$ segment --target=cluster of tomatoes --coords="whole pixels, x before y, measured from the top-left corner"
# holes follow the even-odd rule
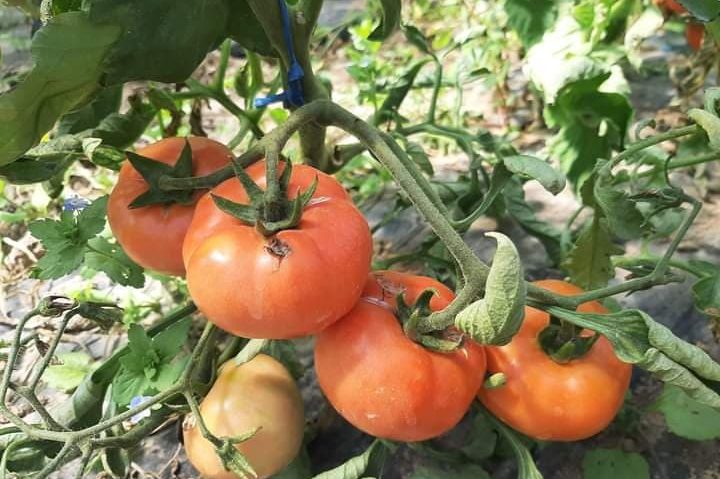
[[[687,23],[685,32],[687,43],[694,51],[698,51],[701,47],[704,39],[705,32],[705,28],[703,24],[696,21],[691,20]],[[654,2],[663,12],[667,18],[673,15],[684,15],[688,13],[686,8],[676,1],[674,0],[654,0]]]
[[[229,179],[196,198],[194,205],[159,204],[130,209],[133,200],[148,189],[144,178],[127,162],[110,197],[108,215],[112,230],[128,254],[145,268],[186,277],[190,295],[210,322],[235,335],[253,338],[282,339],[316,335],[315,366],[319,385],[333,407],[354,426],[374,436],[397,441],[423,441],[446,433],[462,419],[476,397],[501,420],[522,432],[537,439],[566,441],[582,439],[605,429],[621,405],[630,380],[631,367],[617,359],[608,340],[600,337],[587,355],[559,365],[542,351],[537,336],[551,322],[547,313],[526,307],[524,324],[511,343],[502,347],[483,347],[468,339],[450,354],[428,350],[406,336],[399,317],[398,296],[412,306],[428,288],[434,292],[429,304],[431,311],[443,310],[454,298],[453,291],[431,278],[390,271],[371,272],[372,239],[367,222],[336,179],[305,165],[293,166],[287,191],[292,196],[318,184],[296,227],[268,235],[222,211],[212,197],[220,197],[245,205],[251,200],[238,178]],[[237,445],[261,478],[269,476],[284,468],[299,451],[303,433],[303,403],[296,385],[284,366],[267,355],[260,355],[245,364],[226,363],[200,408],[205,424],[218,437],[235,437],[260,426],[254,437]],[[213,479],[232,478],[215,455],[213,446],[202,437],[193,418],[186,420],[185,443],[189,458],[205,477]],[[206,175],[229,164],[232,155],[223,145],[204,138],[190,138],[194,175]],[[138,154],[170,165],[176,161],[187,140],[173,137],[144,148]],[[537,284],[560,294],[577,294],[580,290],[562,281],[547,280]],[[246,168],[247,175],[262,189],[266,185],[264,161]],[[487,373],[504,373],[505,385],[490,389],[483,386]],[[605,312],[599,302],[582,305],[580,311]]]

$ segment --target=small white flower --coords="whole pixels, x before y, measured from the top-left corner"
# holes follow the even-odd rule
[[[139,423],[143,419],[147,418],[151,416],[151,408],[148,408],[131,417],[130,422],[134,425]],[[153,397],[147,396],[136,396],[131,399],[129,407],[131,409],[135,408],[141,405]]]

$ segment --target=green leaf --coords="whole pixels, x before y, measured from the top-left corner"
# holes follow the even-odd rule
[[[175,101],[167,90],[160,88],[151,87],[147,93],[148,98],[151,104],[158,110],[164,109],[173,112],[179,112],[178,106],[176,105]]]
[[[188,338],[191,322],[190,318],[188,317],[159,333],[152,341],[152,347],[157,353],[161,361],[163,361],[176,356],[186,342]]]
[[[696,307],[709,316],[715,318],[720,318],[720,269],[711,276],[705,277],[700,279],[693,285],[692,290]]]
[[[373,118],[371,123],[378,125],[384,122],[392,119],[398,114],[398,110],[412,87],[422,67],[431,60],[424,58],[412,64],[388,90],[388,94],[383,103]]]
[[[518,466],[518,479],[544,479],[536,465],[528,447],[524,444],[519,435],[513,430],[498,420],[488,412],[485,413],[492,423],[494,427],[508,444],[515,456]]]
[[[274,475],[273,474],[273,479],[305,479],[312,476],[311,469],[311,461],[306,448],[302,447],[301,451],[286,468]]]
[[[594,78],[608,73],[606,63],[597,61],[591,56],[592,46],[585,40],[583,32],[577,22],[569,16],[565,15],[560,17],[551,30],[545,33],[541,40],[528,50],[526,59],[527,63],[527,72],[530,80],[539,90],[547,104],[554,104],[561,89],[570,84],[578,81]]]
[[[128,343],[130,350],[130,354],[136,358],[142,358],[141,362],[143,366],[149,362],[157,362],[159,359],[156,352],[153,347],[153,343],[145,331],[143,327],[137,324],[132,324],[128,329]]]
[[[183,354],[176,357],[169,363],[160,363],[155,375],[150,383],[156,391],[161,392],[170,388],[175,384],[182,374],[190,358],[189,356]]]
[[[57,353],[57,358],[60,364],[51,364],[47,369],[43,375],[43,380],[51,387],[66,392],[71,392],[77,388],[81,383],[86,375],[94,369],[94,362],[90,356],[84,352],[79,351],[75,352]]]
[[[618,93],[608,93],[599,89],[610,76],[606,74],[568,84],[558,91],[557,102],[546,107],[545,114],[549,126],[559,127],[560,131],[551,140],[549,146],[552,155],[557,156],[564,171],[571,182],[579,184],[593,171],[598,159],[608,159],[613,149],[621,148],[632,113],[632,108],[626,96]]]
[[[227,1],[219,0],[201,0],[178,2],[174,0],[128,0],[121,2],[114,0],[93,0],[89,5],[89,16],[93,23],[122,26],[122,35],[109,53],[104,70],[106,83],[110,85],[136,80],[150,80],[168,83],[186,80],[205,57],[221,40],[228,17]],[[142,45],[142,54],[138,54],[138,45]]]
[[[93,238],[104,230],[106,219],[108,197],[107,195],[97,199],[79,213],[77,217],[77,235],[78,241],[84,242]]]
[[[581,327],[593,330],[605,336],[611,343],[618,358],[627,363],[635,364],[657,376],[661,380],[680,388],[692,398],[705,405],[720,409],[720,395],[708,387],[700,378],[712,381],[720,381],[720,365],[701,349],[676,337],[668,328],[653,320],[649,315],[639,310],[626,310],[616,313],[605,314],[581,313],[556,307],[546,307],[546,311],[556,317]]]
[[[373,477],[380,477],[387,454],[387,448],[380,440],[375,440],[363,454],[354,457],[350,459],[343,464],[335,468],[317,475],[312,479],[357,479]]]
[[[527,155],[513,155],[504,157],[503,156],[502,160],[506,167],[512,172],[519,175],[524,178],[528,178],[536,180],[548,191],[555,195],[561,192],[564,188],[566,183],[566,179],[564,175],[556,170],[547,162],[535,157]]]
[[[28,225],[31,234],[41,241],[45,249],[45,253],[35,267],[40,279],[51,279],[60,277],[77,269],[83,262],[88,241],[104,230],[107,199],[106,195],[98,199],[76,216],[71,212],[63,212],[59,220],[44,219],[33,222]]]
[[[450,470],[442,469],[444,470],[419,466],[408,479],[436,479],[440,478],[447,479],[491,479],[491,476],[480,466],[473,464],[466,464],[468,465],[454,467]]]
[[[421,30],[414,26],[407,24],[403,26],[403,31],[407,40],[416,47],[422,52],[429,55],[434,56],[431,45],[427,37],[423,34]]]
[[[150,382],[143,372],[134,371],[127,368],[123,365],[119,370],[112,382],[112,398],[115,403],[121,406],[128,405],[133,397],[142,395],[147,391],[150,386]]]
[[[597,46],[605,42],[609,43],[625,30],[628,18],[632,15],[637,4],[635,0],[583,0],[573,8],[573,14],[576,20],[581,26],[588,40],[593,46]]]
[[[506,0],[504,6],[508,19],[508,26],[517,33],[524,47],[528,48],[541,40],[544,34],[554,23],[557,17],[557,10],[556,3],[552,0]]]
[[[607,225],[607,220],[596,214],[592,222],[585,226],[563,265],[568,272],[573,283],[587,290],[593,289],[607,285],[608,281],[614,277],[614,269],[612,263],[611,256],[620,254],[624,251],[613,243]]]
[[[76,11],[82,9],[82,0],[53,0],[52,5],[51,3],[53,16],[58,14],[70,11]]]
[[[16,184],[28,184],[37,183],[49,180],[63,171],[69,166],[68,163],[75,160],[75,157],[68,158],[68,155],[61,156],[55,155],[51,155],[38,159],[34,159],[27,157],[23,157],[9,164],[0,167],[0,177],[4,177],[9,183]],[[63,161],[64,158],[70,161]]]
[[[675,434],[684,438],[699,441],[716,439],[720,438],[720,411],[712,408],[693,400],[679,388],[666,385],[661,395],[653,405],[652,408],[663,413],[669,430]]]
[[[119,30],[116,26],[96,25],[89,21],[86,14],[79,12],[72,12],[55,16],[35,35],[32,46],[34,67],[16,88],[0,96],[0,123],[4,126],[0,131],[0,166],[12,162],[38,142],[53,125],[59,117],[81,104],[97,90],[103,60],[110,46],[118,38]]]
[[[373,41],[382,41],[389,37],[400,25],[402,4],[401,0],[380,0],[383,18],[377,28],[372,32],[368,38]]]
[[[119,448],[104,448],[101,453],[101,460],[105,475],[106,474],[113,479],[121,479],[126,477],[129,475],[130,463],[131,462],[128,450]],[[112,436],[111,432],[109,435]]]
[[[497,239],[497,249],[487,279],[484,298],[471,304],[458,314],[455,319],[455,324],[457,328],[466,333],[478,343],[500,346],[508,343],[520,328],[524,316],[525,298],[526,292],[523,269],[517,250],[511,240],[500,233],[494,232],[486,235]]]
[[[720,14],[720,4],[713,0],[678,0],[694,17],[706,22],[716,19]]]
[[[165,390],[174,385],[186,367],[189,357],[182,352],[182,345],[186,342],[191,322],[189,318],[185,318],[159,333],[152,340],[145,330],[138,324],[131,325],[128,330],[128,345],[129,351],[120,358],[121,367],[113,380],[113,400],[120,405],[127,405],[134,396],[156,393]]]
[[[623,240],[638,239],[642,234],[642,227],[644,219],[634,202],[630,199],[628,194],[616,187],[613,183],[612,173],[608,168],[604,168],[605,162],[601,160],[596,167],[597,176],[593,185],[593,194],[595,203],[599,206],[603,213],[610,231]]]
[[[649,467],[645,459],[640,455],[636,453],[626,453],[620,450],[612,449],[595,449],[586,453],[582,463],[583,471],[583,479],[650,479]]]
[[[517,221],[523,229],[536,238],[542,243],[550,258],[556,263],[560,262],[561,254],[561,249],[560,245],[562,233],[553,226],[537,218],[532,208],[525,200],[522,184],[517,178],[513,178],[508,182],[503,191],[507,213]]]
[[[261,55],[266,56],[276,57],[277,53],[274,49],[264,30],[246,0],[234,0],[229,3],[229,8],[227,24],[227,35],[238,43],[244,48]]]
[[[113,147],[123,149],[128,147],[135,143],[141,136],[155,116],[157,110],[151,105],[138,100],[131,100],[131,108],[125,113],[113,113],[105,117],[92,131],[92,136],[101,139],[104,144]]]
[[[497,442],[497,435],[495,434],[491,425],[484,414],[478,413],[473,417],[471,430],[468,438],[460,449],[462,453],[476,462],[486,459],[493,455]]]
[[[103,119],[119,110],[122,98],[122,84],[110,87],[101,89],[97,94],[94,99],[84,106],[65,115],[61,118],[57,128],[57,135],[74,134],[96,127]]]
[[[711,148],[715,149],[720,148],[720,119],[714,114],[704,110],[693,108],[688,111],[688,116],[700,126],[707,134]]]
[[[85,255],[85,266],[95,271],[100,271],[105,273],[113,281],[121,285],[139,288],[143,286],[145,282],[144,270],[138,265],[132,261],[117,243],[111,243],[106,239],[102,237],[96,237],[88,242],[89,249]]]

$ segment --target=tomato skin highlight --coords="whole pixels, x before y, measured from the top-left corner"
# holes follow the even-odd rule
[[[704,39],[705,31],[705,26],[701,23],[692,22],[687,24],[685,32],[686,38],[688,44],[692,50],[697,51],[701,48]]]
[[[372,237],[366,220],[352,203],[347,193],[334,178],[308,166],[298,165],[293,167],[288,193],[291,198],[308,188],[317,176],[318,186],[309,205],[304,209],[301,221],[296,228],[281,231],[269,238],[263,237],[256,229],[221,211],[209,195],[198,202],[195,218],[188,231],[183,250],[187,268],[188,287],[192,298],[212,323],[235,335],[252,338],[287,339],[316,333],[339,319],[352,308],[360,296],[369,271],[372,254]],[[212,190],[213,194],[241,203],[247,203],[248,199],[238,180],[233,177]],[[261,187],[265,188],[265,162],[260,162],[248,168],[247,172]]]
[[[413,342],[405,335],[395,314],[395,295],[404,289],[406,302],[411,305],[426,288],[434,288],[437,292],[429,306],[436,311],[445,308],[455,296],[448,288],[433,279],[390,271],[373,273],[370,277],[362,298],[348,315],[319,334],[315,345],[315,366],[320,387],[332,405],[343,417],[360,430],[377,437],[406,442],[420,441],[439,436],[453,428],[468,410],[483,379],[486,363],[484,349],[469,340],[457,351],[447,354],[432,352]]]
[[[304,429],[304,413],[303,402],[297,385],[285,367],[272,357],[260,354],[250,361],[238,366],[233,359],[224,364],[217,379],[200,406],[202,417],[210,432],[219,437],[239,436],[260,427],[257,433],[247,441],[237,444],[236,448],[246,457],[261,479],[266,478],[284,469],[298,453],[302,444]],[[207,479],[237,479],[237,475],[225,470],[211,443],[203,437],[195,420],[186,421],[183,426],[184,445],[190,462]]]
[[[182,258],[182,247],[185,235],[193,217],[195,205],[151,205],[134,209],[128,209],[129,204],[148,189],[146,182],[133,166],[126,159],[121,168],[118,180],[109,198],[107,216],[110,227],[115,237],[131,259],[146,269],[172,275],[182,276],[186,273]],[[218,170],[230,163],[233,154],[224,145],[204,137],[189,137],[193,160],[193,175],[197,176],[206,175]],[[167,164],[174,165],[185,145],[186,138],[173,137],[161,140],[138,150],[139,155]]]
[[[622,405],[630,381],[632,366],[621,361],[617,358],[609,341],[601,335],[587,354],[566,364],[557,363],[544,353],[538,342],[538,335],[549,323],[549,314],[526,306],[524,322],[519,332],[508,345],[500,347],[487,347],[488,372],[492,374],[502,372],[506,377],[506,385],[493,389],[480,388],[479,395],[481,402],[501,420],[515,429],[531,437],[542,440],[561,441],[575,441],[590,437],[605,429],[615,416]],[[581,289],[567,282],[556,280],[535,281],[536,285],[559,294],[570,296],[582,293]],[[580,306],[577,311],[603,314],[608,312],[599,302],[593,301]]]

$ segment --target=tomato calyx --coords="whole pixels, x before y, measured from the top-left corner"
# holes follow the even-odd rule
[[[582,328],[565,321],[563,321],[551,316],[551,323],[538,334],[538,341],[541,348],[551,359],[560,364],[568,363],[574,359],[580,358],[588,353],[599,337],[598,333],[588,336],[581,336]]]
[[[134,209],[156,204],[163,205],[177,204],[188,205],[193,204],[195,200],[192,189],[167,191],[161,188],[160,184],[163,177],[176,178],[187,178],[192,176],[192,149],[187,139],[175,165],[169,165],[138,154],[130,151],[125,152],[127,159],[148,185],[148,190],[137,197],[129,204],[128,209]]]
[[[314,194],[318,184],[318,178],[303,192],[299,192],[295,198],[291,200],[287,196],[292,169],[292,163],[286,160],[284,169],[278,180],[280,192],[279,197],[271,198],[267,191],[263,191],[246,172],[241,164],[233,159],[233,166],[236,176],[249,198],[249,204],[241,204],[213,194],[211,196],[217,207],[224,212],[249,225],[254,225],[263,236],[269,237],[283,230],[295,228],[300,222],[304,208],[308,205]]]
[[[410,305],[405,301],[404,292],[399,293],[396,297],[397,310],[396,315],[402,326],[405,334],[408,338],[426,348],[437,352],[450,353],[458,349],[461,345],[464,339],[462,334],[456,331],[450,330],[439,331],[428,333],[418,333],[418,326],[422,319],[428,316],[433,312],[429,304],[436,293],[435,289],[429,288],[423,291],[418,297],[414,304]]]

